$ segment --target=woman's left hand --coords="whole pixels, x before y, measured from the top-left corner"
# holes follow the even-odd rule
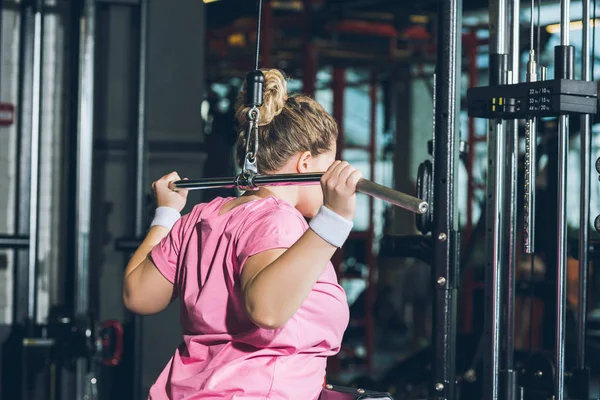
[[[175,171],[162,177],[158,180],[152,183],[152,188],[158,207],[164,206],[176,209],[180,213],[185,206],[188,194],[188,190],[184,189],[179,189],[175,191],[170,188],[170,184],[175,181],[181,180],[180,176]]]

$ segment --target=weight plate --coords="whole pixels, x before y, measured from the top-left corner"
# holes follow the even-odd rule
[[[428,203],[429,207],[427,212],[423,214],[416,214],[416,224],[419,231],[424,235],[430,232],[432,225],[432,203],[433,199],[432,176],[432,165],[431,161],[427,160],[419,165],[417,179],[417,197]]]

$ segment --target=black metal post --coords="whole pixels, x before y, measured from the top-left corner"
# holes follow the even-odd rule
[[[434,272],[433,276],[434,294],[434,330],[432,339],[435,358],[433,362],[433,380],[430,387],[431,398],[452,400],[456,399],[456,299],[459,272],[458,255],[459,232],[458,234],[455,202],[456,196],[455,180],[457,175],[458,145],[458,111],[460,94],[462,0],[439,0],[438,5],[438,48],[436,74],[434,149],[434,169],[433,173],[434,185],[433,204]]]
[[[137,128],[135,138],[135,165],[133,177],[135,184],[134,225],[134,237],[139,238],[143,237],[146,225],[145,211],[146,163],[146,102],[147,66],[148,18],[149,0],[140,0],[139,7],[139,30],[138,89]],[[133,366],[132,399],[137,400],[142,400],[143,343],[143,321],[141,316],[133,315]]]

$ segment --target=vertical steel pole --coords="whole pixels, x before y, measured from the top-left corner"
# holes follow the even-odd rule
[[[135,139],[135,210],[134,225],[136,238],[142,237],[146,228],[145,203],[146,187],[145,183],[146,175],[146,147],[147,149],[146,136],[147,76],[147,48],[148,26],[148,0],[140,0],[139,11],[139,43],[138,86],[137,127]]]
[[[15,251],[13,298],[13,328],[10,340],[13,344],[10,350],[14,358],[11,362],[10,368],[14,370],[4,374],[7,379],[3,383],[0,398],[3,394],[16,399],[30,399],[35,388],[32,376],[35,366],[31,365],[31,355],[23,344],[24,337],[35,335],[36,320],[37,292],[36,278],[38,263],[38,220],[40,131],[41,81],[42,77],[41,70],[43,23],[41,1],[32,0],[20,2],[19,58],[17,124],[17,177],[18,187],[16,195],[15,230],[16,235],[29,237],[29,249]]]
[[[558,234],[557,239],[557,287],[556,310],[557,308],[555,347],[556,376],[555,385],[555,400],[564,400],[565,350],[566,298],[566,233],[567,170],[569,129],[569,115],[561,115],[559,119],[558,142],[558,168],[557,221]],[[561,10],[561,46],[557,46],[555,54],[556,58],[556,74],[555,79],[573,79],[572,49],[569,45],[570,13],[570,0],[561,0],[560,4]]]
[[[508,241],[506,248],[506,257],[507,263],[505,279],[505,293],[506,297],[505,316],[505,326],[503,330],[505,337],[503,353],[503,374],[504,398],[511,400],[516,399],[516,383],[517,377],[514,368],[514,350],[515,318],[516,260],[517,226],[517,175],[518,153],[518,120],[513,120],[508,123],[507,136],[507,141],[506,174],[508,178],[508,190],[505,196],[505,206],[508,211],[505,229],[507,233]],[[510,60],[510,68],[509,83],[518,83],[520,79],[520,50],[519,46],[520,38],[520,0],[511,0],[510,37],[510,46],[509,50]]]
[[[486,237],[486,306],[484,334],[486,344],[483,371],[484,375],[483,396],[484,400],[497,400],[499,395],[499,384],[501,344],[502,298],[502,281],[506,267],[505,252],[504,222],[507,217],[504,212],[504,198],[506,182],[505,153],[507,142],[505,121],[498,119],[489,121],[488,148],[488,164],[486,224],[487,228]],[[490,85],[495,86],[507,83],[507,72],[509,68],[509,58],[506,50],[507,34],[506,26],[507,16],[507,0],[490,0]]]
[[[581,370],[585,369],[586,324],[587,318],[588,248],[589,243],[590,199],[591,149],[591,137],[590,114],[581,116],[581,135],[580,139],[581,147],[580,162],[581,160],[580,219],[579,246],[579,282],[578,305],[578,329],[577,368]],[[583,22],[582,31],[582,80],[591,81],[590,56],[590,0],[582,0],[582,17]]]
[[[459,240],[457,210],[455,203],[457,196],[455,181],[457,175],[458,145],[458,114],[460,98],[462,0],[438,0],[438,48],[436,72],[434,140],[433,202],[434,272],[433,276],[434,294],[434,329],[432,341],[434,350],[433,371],[430,393],[432,398],[452,400],[456,399],[456,319],[458,275],[458,246]]]
[[[92,161],[94,121],[93,117],[94,99],[94,83],[95,11],[95,0],[84,0],[83,16],[80,21],[81,36],[80,41],[81,51],[79,69],[80,78],[78,120],[78,129],[77,158],[78,162],[77,183],[77,238],[76,301],[76,313],[87,313],[89,308],[88,290],[89,292],[89,240],[91,205]]]
[[[93,148],[94,110],[94,81],[96,6],[95,0],[84,0],[82,14],[79,21],[80,35],[79,82],[78,100],[77,149],[76,196],[76,222],[75,231],[76,249],[75,312],[76,316],[86,316],[89,312],[89,266],[90,262],[89,254],[91,218],[92,172]],[[76,365],[76,388],[75,395],[78,400],[84,398],[85,383],[84,379],[88,372],[87,359],[78,359]]]
[[[28,316],[29,326],[33,327],[37,321],[37,282],[38,260],[38,223],[39,209],[38,205],[39,193],[39,175],[41,115],[42,67],[43,17],[43,1],[36,0],[34,4],[33,66],[31,113],[30,172],[30,182],[29,241],[28,266]],[[29,332],[30,336],[35,332]]]
[[[88,292],[89,280],[89,237],[90,225],[92,168],[94,88],[95,2],[94,0],[84,0],[83,16],[80,22],[81,35],[80,42],[81,50],[79,70],[80,78],[78,120],[78,129],[77,158],[78,162],[77,183],[77,245],[76,250],[77,254],[76,285],[76,313],[87,313],[89,306]]]
[[[23,3],[21,7],[21,33],[19,98],[21,107],[19,111],[19,119],[20,143],[19,154],[28,154],[19,160],[19,170],[24,173],[18,177],[28,183],[19,189],[19,197],[27,198],[26,204],[27,210],[20,210],[21,215],[18,219],[17,227],[22,227],[29,236],[29,248],[27,260],[27,273],[22,275],[16,271],[16,277],[18,281],[14,297],[27,306],[22,319],[15,315],[15,322],[20,320],[26,322],[28,335],[33,335],[36,322],[37,312],[38,229],[39,169],[41,114],[43,17],[43,5],[40,0]],[[26,300],[22,296],[26,293]],[[21,269],[18,265],[15,269]]]
[[[37,158],[39,154],[39,131],[40,81],[40,46],[36,56],[36,43],[41,43],[41,38],[35,38],[41,34],[40,25],[36,26],[42,19],[36,19],[35,1],[21,2],[20,11],[18,100],[17,115],[17,152],[19,156],[17,166],[17,173],[19,185],[16,198],[15,228],[18,235],[37,237],[37,210],[38,165],[33,158]],[[16,251],[14,274],[13,303],[13,321],[15,325],[21,324],[27,327],[27,334],[33,334],[35,319],[35,304],[36,300],[35,279],[31,274],[35,274],[36,258],[37,241],[32,241],[26,258],[23,251]]]
[[[138,87],[137,130],[135,138],[135,148],[136,160],[134,173],[135,187],[135,202],[134,237],[139,238],[143,236],[146,224],[145,209],[146,167],[146,149],[147,145],[146,136],[147,74],[148,20],[149,0],[140,0],[139,7],[139,34]],[[133,371],[132,394],[134,400],[142,400],[143,343],[143,323],[141,315],[134,315],[133,320],[134,341],[133,358],[134,369]]]

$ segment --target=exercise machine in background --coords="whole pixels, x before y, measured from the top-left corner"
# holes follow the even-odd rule
[[[583,1],[583,29],[582,80],[574,80],[574,48],[570,44],[570,0],[561,0],[561,44],[555,48],[555,79],[537,79],[545,74],[538,70],[534,43],[531,39],[526,82],[519,83],[519,2],[500,0],[490,4],[490,35],[492,47],[490,53],[490,86],[470,89],[467,95],[469,116],[489,119],[488,154],[488,206],[487,239],[485,335],[483,365],[483,399],[551,398],[590,399],[590,374],[585,361],[587,304],[591,146],[590,116],[597,113],[597,88],[590,78],[590,1]],[[524,372],[520,378],[514,362],[514,341],[515,257],[517,222],[515,175],[518,152],[517,121],[526,120],[525,219],[525,252],[535,254],[535,188],[536,164],[537,122],[539,118],[558,118],[558,147],[557,168],[548,172],[557,176],[555,192],[556,210],[556,244],[554,256],[547,257],[548,270],[556,268],[555,339],[554,353],[550,356],[533,355],[525,365]],[[567,283],[567,162],[570,117],[581,117],[581,177],[579,297],[577,315],[577,358],[576,367],[567,371],[565,360],[567,305],[566,289]],[[533,10],[532,6],[531,36],[533,36]]]
[[[595,252],[589,238],[590,215],[591,117],[598,112],[597,86],[591,81],[590,60],[590,1],[583,0],[583,43],[581,80],[574,80],[574,48],[569,43],[570,13],[571,3],[567,0],[561,0],[561,44],[555,48],[555,79],[547,79],[545,66],[540,67],[534,44],[534,3],[531,8],[530,56],[525,73],[526,82],[520,82],[520,2],[500,0],[490,2],[490,86],[468,89],[467,104],[469,117],[488,119],[487,186],[484,227],[486,244],[484,325],[482,338],[469,344],[460,339],[461,354],[476,360],[470,364],[457,355],[456,322],[457,318],[456,291],[459,281],[459,256],[454,202],[455,162],[457,158],[456,104],[460,46],[454,35],[460,26],[460,2],[441,2],[439,12],[440,22],[435,97],[435,127],[433,160],[424,162],[419,169],[417,196],[430,204],[428,212],[417,216],[417,226],[424,235],[431,233],[429,240],[397,236],[390,251],[396,256],[424,258],[433,249],[431,285],[434,289],[433,346],[417,354],[407,363],[399,364],[384,380],[394,376],[413,387],[425,380],[430,399],[460,399],[588,399],[598,395],[596,373],[590,374],[591,359],[586,361],[586,354],[594,354],[595,343],[587,326],[587,294],[589,261]],[[548,174],[548,208],[556,211],[551,229],[544,232],[554,238],[550,251],[546,250],[547,279],[556,281],[556,285],[547,291],[545,314],[555,314],[553,350],[534,353],[515,352],[515,334],[516,260],[519,232],[523,232],[525,254],[536,255],[536,192],[538,129],[542,121],[555,120],[558,130],[556,147],[550,148]],[[581,151],[580,214],[580,231],[574,254],[579,261],[577,309],[575,313],[576,331],[576,356],[572,366],[566,364],[565,350],[568,312],[566,291],[568,242],[566,222],[567,178],[567,159],[570,119],[580,118]],[[523,210],[518,209],[518,149],[520,124],[524,125],[526,148],[524,171]],[[523,214],[523,228],[518,227],[518,214]],[[478,360],[482,362],[482,368],[477,368]],[[479,387],[472,391],[475,381]]]

